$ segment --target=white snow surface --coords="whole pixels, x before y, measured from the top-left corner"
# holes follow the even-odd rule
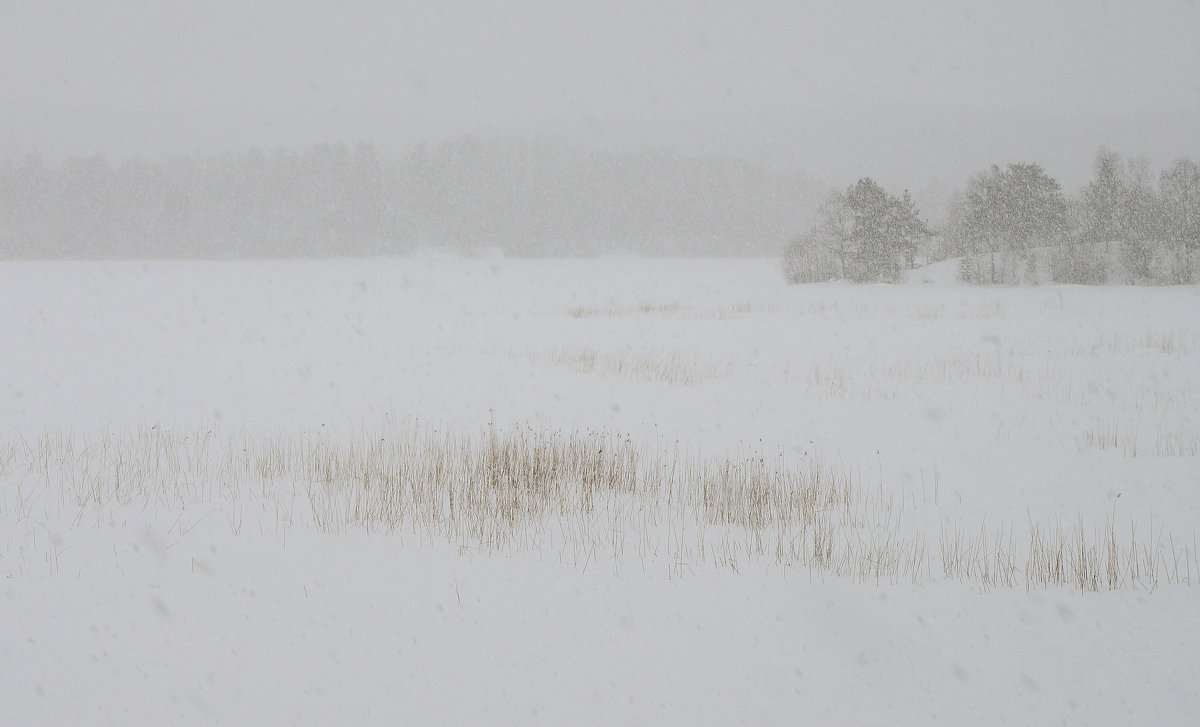
[[[625,433],[648,448],[673,446],[708,458],[763,453],[800,462],[817,455],[882,493],[913,504],[913,519],[934,540],[943,526],[1020,528],[1030,521],[1136,522],[1139,536],[1163,534],[1194,553],[1200,518],[1200,288],[1065,287],[975,288],[958,285],[948,265],[913,274],[905,285],[785,285],[776,260],[424,260],[220,262],[0,262],[0,436],[15,452],[44,436],[95,437],[153,426],[250,438],[280,433],[371,432],[385,420],[480,434],[490,426]],[[305,493],[292,494],[287,528],[266,502],[209,500],[180,507],[152,502],[88,513],[54,494],[14,458],[0,467],[0,697],[5,723],[37,725],[558,724],[1200,724],[1200,588],[1181,583],[1089,593],[1066,587],[996,587],[940,577],[863,582],[758,558],[736,572],[709,562],[674,568],[668,558],[577,560],[551,549],[475,550],[415,531],[323,533],[303,516]]]

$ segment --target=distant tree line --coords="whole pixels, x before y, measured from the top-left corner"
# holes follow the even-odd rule
[[[771,255],[772,243],[805,223],[818,189],[800,175],[785,175],[724,159],[686,157],[662,151],[606,152],[551,138],[467,139],[431,146],[418,146],[398,155],[381,154],[372,144],[322,144],[303,149],[109,160],[102,155],[50,163],[37,156],[0,161],[0,258],[196,258],[394,255],[430,248],[470,254],[494,247],[514,255],[560,256],[626,251],[654,254]]]
[[[1144,160],[1128,160],[1102,149],[1096,157],[1093,179],[1076,195],[1069,198],[1039,164],[1024,163],[994,166],[969,178],[966,188],[955,195],[945,222],[933,231],[920,220],[907,193],[901,198],[890,197],[868,178],[845,191],[832,193],[819,208],[814,227],[788,245],[784,259],[785,273],[793,283],[841,278],[862,281],[896,279],[900,271],[916,265],[918,249],[923,262],[959,257],[959,276],[965,281],[982,284],[1035,284],[1041,281],[1096,284],[1113,281],[1136,283],[1173,284],[1194,282],[1200,269],[1200,167],[1189,159],[1179,159],[1155,178]]]

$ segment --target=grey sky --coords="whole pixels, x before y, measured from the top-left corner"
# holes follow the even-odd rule
[[[303,4],[287,2],[187,3],[113,1],[101,3],[4,2],[0,17],[0,152],[57,155],[104,151],[112,154],[304,144],[316,141],[372,139],[385,149],[460,135],[544,131],[663,143],[840,175],[873,163],[884,177],[913,165],[913,146],[926,148],[939,138],[968,147],[978,133],[977,160],[947,148],[945,163],[927,159],[918,175],[959,174],[959,165],[1005,153],[1052,157],[1066,136],[1084,150],[1083,167],[1101,142],[1126,153],[1166,157],[1200,150],[1200,41],[1200,5],[1194,2],[936,3],[860,2],[665,3],[465,2]]]

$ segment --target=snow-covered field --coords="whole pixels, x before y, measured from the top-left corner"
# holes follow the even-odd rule
[[[1188,724],[1200,721],[1200,563],[1200,288],[966,288],[953,283],[953,264],[918,272],[905,286],[785,286],[775,260],[638,260],[538,261],[426,259],[292,262],[0,263],[0,701],[11,724],[1054,724]],[[536,471],[544,488],[531,495],[526,476]]]

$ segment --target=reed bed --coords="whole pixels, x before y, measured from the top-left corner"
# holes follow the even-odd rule
[[[1136,525],[1042,522],[976,527],[944,522],[932,538],[911,515],[919,508],[937,514],[937,501],[895,498],[812,456],[793,462],[759,452],[711,459],[675,446],[647,445],[630,436],[606,431],[553,431],[493,425],[474,433],[390,422],[346,436],[323,432],[218,434],[211,430],[176,430],[153,427],[96,436],[51,434],[0,442],[1,514],[23,521],[67,520],[74,526],[115,522],[113,513],[123,509],[175,516],[174,532],[181,538],[198,524],[182,514],[199,503],[220,511],[234,534],[242,533],[247,508],[274,512],[274,533],[303,526],[334,537],[352,530],[445,539],[463,549],[550,552],[585,569],[598,562],[663,567],[674,577],[708,566],[736,571],[760,567],[798,569],[817,577],[844,577],[863,582],[925,582],[941,578],[991,587],[1067,587],[1096,591],[1191,583],[1200,576],[1195,541]]]

